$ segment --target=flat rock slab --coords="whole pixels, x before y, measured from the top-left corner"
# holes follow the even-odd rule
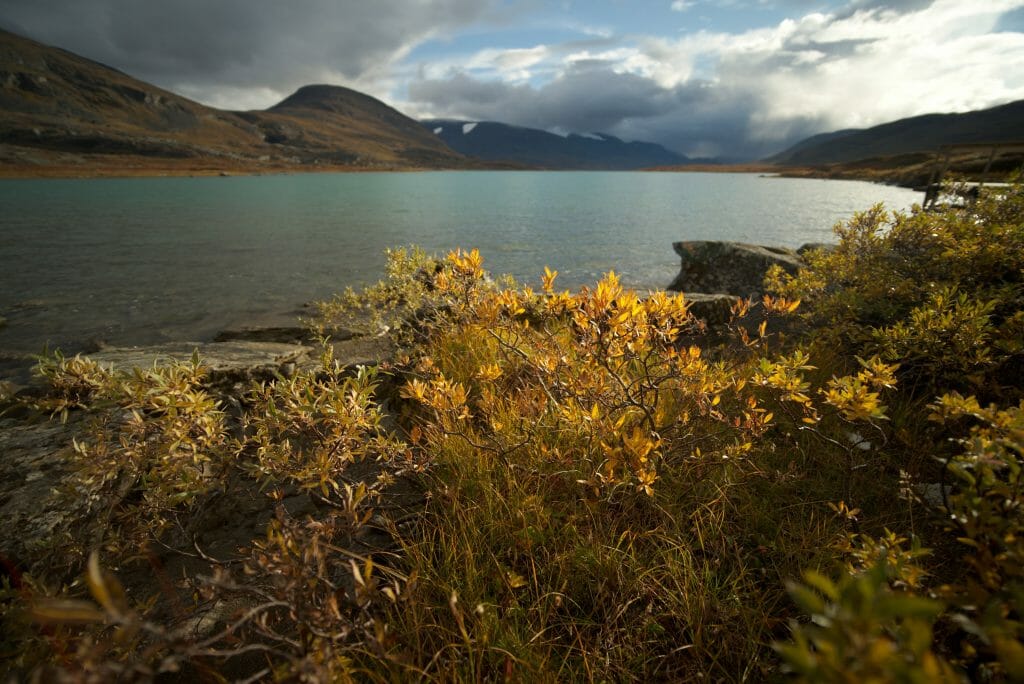
[[[298,326],[273,326],[267,327],[243,326],[243,327],[227,329],[220,332],[214,338],[215,342],[237,341],[272,342],[291,344],[311,344],[317,342],[313,333],[309,328]],[[356,336],[355,332],[347,329],[335,328],[324,332],[331,340],[346,340]]]
[[[240,381],[248,379],[268,379],[278,372],[287,376],[295,369],[312,369],[320,364],[319,348],[313,346],[283,343],[231,340],[223,342],[202,343],[184,342],[145,347],[121,348],[110,348],[88,355],[91,359],[105,367],[112,367],[116,371],[129,371],[133,368],[150,368],[156,365],[165,365],[174,361],[187,362],[191,360],[194,350],[198,352],[201,363],[209,369],[212,381]],[[394,352],[394,345],[388,337],[354,337],[349,339],[330,342],[335,360],[343,367],[349,368],[359,365],[372,366],[390,358]]]
[[[11,421],[0,421],[0,561],[17,564],[33,557],[49,538],[55,527],[60,524],[66,515],[59,501],[52,496],[53,488],[67,475],[72,452],[71,440],[80,432],[79,416],[73,415],[66,424],[56,420],[22,424]]]
[[[256,327],[245,326],[237,328],[227,329],[217,333],[214,341],[218,343],[232,341],[263,342],[270,342],[286,344],[300,344],[310,340],[311,334],[309,330],[300,326],[284,326]]]
[[[91,359],[105,367],[112,367],[116,371],[129,371],[133,368],[151,368],[155,365],[166,365],[175,361],[190,362],[194,352],[198,352],[201,363],[208,368],[213,379],[226,378],[243,379],[247,377],[271,375],[282,370],[286,364],[300,364],[316,353],[313,347],[302,345],[281,343],[232,340],[232,341],[208,343],[185,342],[143,347],[119,348],[108,348],[89,355]]]
[[[710,241],[673,242],[673,248],[681,258],[681,271],[667,289],[677,291],[716,294],[728,294],[743,297],[760,297],[764,290],[763,285],[764,276],[771,266],[778,265],[788,272],[795,274],[804,264],[800,257],[794,250],[735,242]]]
[[[396,348],[392,340],[386,336],[364,336],[350,338],[345,340],[333,341],[329,343],[333,351],[334,359],[342,368],[352,369],[358,366],[374,366],[391,359],[395,354]],[[311,354],[307,361],[298,365],[303,369],[310,369],[315,367],[321,362],[316,354]]]
[[[24,386],[30,384],[32,377],[32,369],[38,362],[35,356],[0,350],[0,380],[5,380],[17,385]]]

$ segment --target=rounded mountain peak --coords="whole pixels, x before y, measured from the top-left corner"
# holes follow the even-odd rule
[[[370,105],[387,106],[370,96],[343,86],[320,84],[302,86],[295,93],[271,108],[271,111],[284,109],[311,108],[333,111],[343,110],[356,106],[364,107]]]

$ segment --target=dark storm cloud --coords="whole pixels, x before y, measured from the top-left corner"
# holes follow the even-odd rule
[[[217,0],[178,0],[171,2],[131,0],[0,0],[0,24],[43,42],[53,44],[116,67],[132,75],[168,87],[187,85],[194,93],[226,86],[237,89],[260,87],[285,93],[330,71],[353,80],[389,63],[402,48],[435,32],[470,23],[484,16],[489,0],[427,0],[411,3],[400,0]]]
[[[725,85],[721,82],[691,81],[670,90],[673,105],[671,109],[656,116],[644,119],[631,119],[623,121],[614,129],[614,133],[626,139],[652,140],[692,157],[720,157],[731,160],[744,160],[760,158],[778,149],[778,141],[768,144],[757,140],[751,135],[752,117],[764,107],[761,96],[756,92]],[[790,137],[799,140],[798,133]]]
[[[424,79],[410,83],[409,96],[412,101],[447,110],[452,114],[463,112],[472,118],[498,120],[525,126],[543,128],[562,128],[572,131],[607,131],[624,120],[635,117],[647,118],[669,111],[673,106],[673,95],[649,80],[633,74],[615,73],[609,64],[600,60],[589,60],[577,63],[564,74],[539,90],[527,85],[512,85],[495,81],[480,81],[462,72],[445,79]]]
[[[480,81],[462,72],[445,79],[418,80],[409,86],[411,101],[428,106],[440,116],[464,117],[477,120],[496,120],[523,126],[579,132],[606,132],[631,140],[653,140],[688,155],[746,158],[757,157],[779,148],[778,141],[769,144],[751,140],[750,117],[762,104],[757,94],[709,82],[691,81],[673,88],[663,88],[652,80],[633,74],[615,72],[610,65],[590,63],[584,68],[575,67],[559,78],[541,87]],[[789,137],[798,139],[821,122],[789,122],[793,129]]]

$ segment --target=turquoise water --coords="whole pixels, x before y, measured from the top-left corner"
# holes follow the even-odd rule
[[[646,289],[663,287],[672,279],[679,263],[670,243],[677,240],[724,239],[795,247],[806,242],[831,240],[833,223],[879,202],[902,209],[920,198],[909,190],[859,182],[768,178],[750,174],[695,174],[604,172],[432,172],[424,173],[320,174],[255,177],[0,181],[0,315],[9,321],[0,330],[0,351],[39,351],[46,342],[72,350],[97,339],[112,344],[140,344],[166,340],[204,340],[226,327],[277,320],[295,313],[304,302],[380,278],[385,247],[415,244],[440,253],[458,246],[480,248],[489,270],[534,282],[547,264],[560,272],[559,285],[575,288],[614,268],[627,284]]]

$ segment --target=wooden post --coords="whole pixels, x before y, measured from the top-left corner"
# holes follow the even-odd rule
[[[1001,141],[999,142],[959,143],[940,145],[933,153],[932,165],[928,183],[925,189],[925,199],[922,206],[926,209],[936,207],[939,192],[945,176],[952,164],[952,155],[954,151],[964,155],[967,162],[976,163],[984,153],[988,153],[985,165],[980,173],[970,174],[972,195],[977,196],[983,187],[996,159],[1002,155],[1024,152],[1024,141]]]
[[[925,197],[922,208],[927,209],[936,205],[939,194],[942,179],[950,163],[951,150],[947,147],[944,151],[944,155],[940,167],[938,164],[934,167],[928,183],[925,189]],[[937,173],[935,169],[938,169]]]
[[[979,180],[979,187],[983,185],[986,175],[987,175],[996,156],[999,148],[995,145],[993,145],[992,149],[987,162],[982,172],[982,176]]]

